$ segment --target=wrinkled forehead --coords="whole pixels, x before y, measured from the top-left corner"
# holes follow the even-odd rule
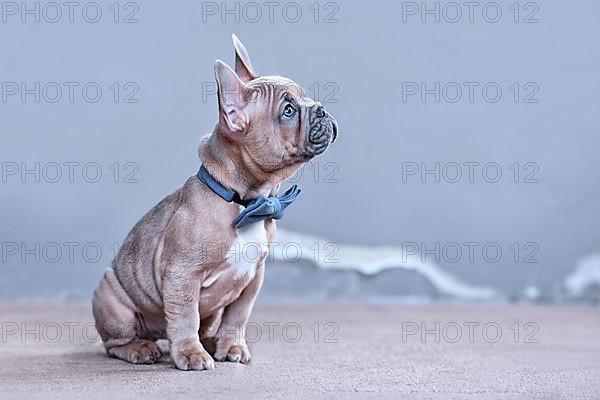
[[[285,92],[287,93],[297,100],[304,99],[304,90],[296,83],[290,79],[278,76],[263,76],[265,77],[260,77],[253,80],[248,83],[248,87],[259,92],[260,97],[274,100],[282,98]]]

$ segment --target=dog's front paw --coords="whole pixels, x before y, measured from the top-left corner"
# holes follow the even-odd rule
[[[171,357],[176,367],[181,370],[213,370],[215,365],[213,359],[208,352],[204,349],[200,343],[187,343],[180,345],[173,345],[171,351]]]
[[[221,348],[218,347],[215,353],[215,359],[219,361],[240,362],[238,363],[246,364],[250,362],[251,358],[250,352],[246,344],[239,343],[235,343],[235,344]]]

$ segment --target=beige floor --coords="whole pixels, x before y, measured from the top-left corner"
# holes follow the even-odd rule
[[[600,398],[600,309],[578,307],[500,306],[379,306],[336,305],[332,306],[258,306],[247,334],[253,353],[253,362],[248,366],[220,362],[214,371],[182,372],[173,369],[168,360],[151,366],[134,365],[106,357],[96,339],[88,306],[4,306],[0,307],[2,327],[0,347],[0,399],[16,399],[218,399],[222,398],[265,399],[274,398],[367,399],[430,398],[513,399]],[[428,330],[424,337],[419,333],[424,329]]]

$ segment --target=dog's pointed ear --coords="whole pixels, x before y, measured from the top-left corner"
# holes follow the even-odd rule
[[[242,81],[247,82],[257,78],[258,76],[254,70],[251,63],[246,49],[239,39],[235,34],[232,34],[232,38],[235,49],[236,54],[235,67],[235,71],[239,77]]]
[[[247,88],[245,84],[231,68],[221,60],[215,62],[214,69],[218,92],[219,114],[219,126],[221,131],[233,139],[240,139],[246,132],[248,127],[249,117],[245,109],[248,102],[246,98],[247,94]]]

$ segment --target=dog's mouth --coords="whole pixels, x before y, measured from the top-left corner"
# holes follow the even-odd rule
[[[336,140],[338,133],[338,124],[334,117],[330,114],[321,105],[317,105],[309,114],[309,130],[305,138],[304,151],[305,158],[312,158],[324,152],[328,147],[332,143]]]

